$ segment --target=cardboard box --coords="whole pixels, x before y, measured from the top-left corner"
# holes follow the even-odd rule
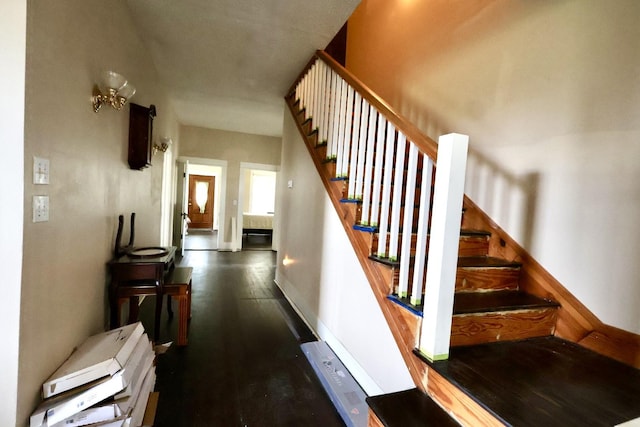
[[[53,427],[75,427],[84,426],[95,423],[116,422],[118,418],[122,416],[122,414],[118,406],[113,404],[101,405],[91,407],[69,417],[52,426]],[[120,421],[120,426],[124,421],[124,417],[118,421]]]
[[[142,427],[153,427],[155,421],[155,417],[157,410],[158,403],[159,397],[159,392],[152,392],[149,397],[147,405],[142,422]]]
[[[149,397],[155,386],[156,377],[155,368],[152,367],[145,377],[137,400],[131,414],[131,427],[140,427],[142,424]]]
[[[125,366],[125,376],[127,379],[128,386],[121,392],[117,394],[114,398],[119,399],[131,396],[136,387],[142,380],[155,358],[155,354],[153,351],[152,345],[145,333],[141,338]]]
[[[44,401],[38,406],[30,418],[30,427],[50,427],[114,395],[124,389],[127,385],[121,371],[112,376],[106,377],[65,392]]]
[[[121,393],[116,394],[114,403],[118,405],[121,411],[126,414],[130,413],[134,406],[143,386],[144,380],[150,370],[156,371],[153,365],[154,355],[147,355],[143,363],[139,374],[134,377],[132,381],[123,392],[127,396],[121,397]]]
[[[103,377],[110,376],[122,369],[144,331],[141,321],[133,324],[128,325],[89,337],[85,342],[73,352],[70,356],[51,376],[43,385],[43,397],[46,399]]]

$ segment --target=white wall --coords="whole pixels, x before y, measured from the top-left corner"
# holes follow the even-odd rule
[[[353,249],[324,188],[310,156],[288,111],[284,118],[282,160],[278,192],[277,220],[279,229],[279,247],[276,281],[290,300],[323,340],[327,341],[368,394],[386,393],[415,387]],[[293,188],[286,188],[289,180],[293,181]],[[292,262],[285,266],[282,261],[286,258]]]
[[[112,257],[118,215],[137,212],[135,245],[158,244],[163,240],[161,228],[163,184],[163,154],[157,154],[152,160],[153,166],[141,171],[130,170],[127,163],[128,143],[128,106],[119,112],[107,106],[97,113],[93,112],[90,100],[93,87],[102,71],[112,69],[125,75],[138,89],[133,101],[142,105],[156,104],[158,114],[154,122],[154,137],[172,137],[172,151],[178,147],[178,125],[167,96],[160,84],[152,61],[138,34],[125,3],[94,0],[66,0],[53,2],[29,1],[27,14],[26,99],[24,137],[24,251],[23,256],[17,424],[23,425],[38,402],[42,383],[86,337],[103,330],[108,323],[106,291],[107,287],[107,263]],[[33,185],[31,177],[33,156],[48,158],[50,162],[50,185]],[[49,222],[35,223],[31,221],[32,195],[48,195],[50,199]]]
[[[386,0],[364,0],[349,21],[347,68],[433,138],[454,131],[471,136],[466,193],[604,322],[640,334],[640,288],[637,284],[640,273],[640,235],[638,224],[640,216],[640,83],[640,1],[569,0],[517,2],[509,0],[461,2]]]
[[[0,8],[0,26],[2,33],[0,40],[0,91],[0,145],[2,152],[0,159],[0,180],[3,184],[3,188],[0,192],[0,259],[2,259],[2,308],[0,312],[0,323],[3,329],[0,361],[0,425],[7,426],[15,425],[18,396],[18,370],[21,280],[22,260],[23,191],[24,139],[24,93],[26,38],[26,0],[11,0],[3,2]]]

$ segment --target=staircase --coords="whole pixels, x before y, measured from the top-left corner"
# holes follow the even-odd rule
[[[484,355],[504,364],[505,370],[494,369],[492,375],[505,376],[511,363],[505,353],[520,354],[515,348],[528,348],[530,353],[548,355],[542,360],[529,363],[536,370],[536,363],[553,363],[553,356],[568,350],[573,357],[594,354],[597,366],[606,366],[622,378],[635,378],[634,385],[621,379],[614,385],[631,396],[631,407],[608,402],[618,413],[595,422],[619,422],[640,416],[640,374],[638,370],[592,352],[558,337],[577,342],[597,350],[604,346],[589,338],[597,331],[606,343],[625,341],[620,350],[600,351],[628,364],[635,356],[626,353],[640,349],[639,337],[602,326],[493,222],[469,199],[460,200],[462,209],[450,217],[458,219],[455,278],[449,342],[451,349],[449,360],[439,361],[420,350],[425,294],[429,298],[427,270],[433,265],[427,265],[433,228],[438,224],[433,217],[438,146],[420,133],[323,52],[318,52],[289,91],[286,100],[321,178],[341,219],[416,385],[416,391],[388,397],[395,403],[384,405],[385,396],[372,399],[371,425],[407,425],[406,411],[397,401],[413,402],[408,410],[416,409],[415,399],[435,400],[439,405],[423,402],[419,407],[430,408],[415,425],[431,425],[425,417],[441,420],[442,413],[465,425],[539,425],[541,414],[554,414],[554,393],[543,392],[552,400],[531,411],[532,417],[512,417],[506,405],[491,404],[491,393],[472,395],[474,381],[465,383],[470,376],[462,366]],[[495,376],[484,381],[500,383],[507,394],[509,381],[497,380]],[[404,414],[395,423],[385,407]],[[555,393],[570,393],[561,385],[555,384]],[[578,411],[575,425],[585,425]],[[528,401],[525,395],[512,397],[515,401]],[[581,366],[577,359],[559,359],[573,361],[571,366]],[[469,348],[479,348],[480,353],[469,352]],[[543,393],[530,386],[531,393]],[[547,424],[555,425],[551,415]]]

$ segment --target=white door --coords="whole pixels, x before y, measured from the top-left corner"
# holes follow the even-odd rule
[[[177,175],[176,204],[174,228],[174,242],[177,242],[177,247],[183,257],[184,255],[186,239],[187,223],[188,184],[189,180],[188,173],[188,161],[183,161],[177,160]]]

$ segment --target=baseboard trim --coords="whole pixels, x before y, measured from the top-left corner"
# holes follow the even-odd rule
[[[279,287],[287,300],[302,319],[316,336],[321,340],[325,341],[350,372],[359,384],[369,396],[384,394],[385,393],[381,388],[367,373],[364,369],[342,344],[340,341],[322,321],[310,310],[302,303],[300,304],[296,301],[303,301],[296,294],[295,287],[284,278],[274,280],[275,284]]]

